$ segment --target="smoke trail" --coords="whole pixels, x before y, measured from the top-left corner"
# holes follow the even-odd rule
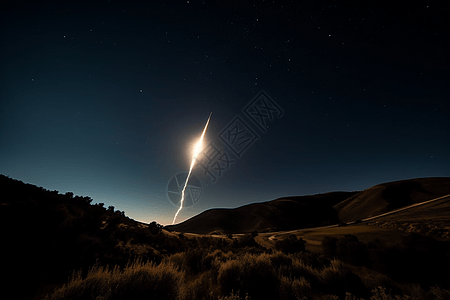
[[[212,113],[213,112],[211,112],[206,124],[204,128],[201,136],[199,140],[195,146],[193,155],[193,159],[191,163],[189,171],[186,179],[185,184],[182,190],[182,194],[180,202],[180,206],[174,217],[172,225],[173,223],[174,225],[176,218],[181,210],[182,210],[185,196],[185,190],[187,186],[190,176],[196,161],[197,157],[201,152],[203,147],[203,139],[207,129]]]

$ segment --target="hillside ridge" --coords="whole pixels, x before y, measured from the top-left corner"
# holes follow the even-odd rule
[[[249,204],[235,208],[216,208],[205,211],[179,224],[165,226],[169,230],[201,234],[219,234],[256,232],[269,232],[322,226],[354,221],[384,213],[394,209],[421,202],[445,195],[450,194],[450,177],[428,177],[395,181],[378,184],[360,192],[332,192],[321,194],[301,196],[287,196],[264,202]]]

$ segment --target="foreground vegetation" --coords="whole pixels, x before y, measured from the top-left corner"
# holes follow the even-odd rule
[[[392,299],[449,299],[448,283],[440,275],[449,265],[443,249],[439,250],[428,248],[435,257],[424,258],[424,262],[417,260],[408,268],[404,269],[407,262],[411,263],[411,257],[400,258],[405,255],[403,247],[386,247],[378,242],[367,245],[358,241],[356,237],[350,235],[340,239],[330,237],[324,240],[325,254],[314,254],[301,247],[301,240],[291,237],[281,243],[277,243],[277,248],[284,251],[263,249],[254,242],[252,235],[247,235],[237,240],[224,241],[226,250],[217,249],[214,244],[217,239],[203,239],[203,243],[187,250],[164,257],[160,263],[137,259],[123,268],[119,266],[109,267],[95,265],[83,276],[81,271],[75,272],[67,284],[57,290],[45,299],[53,299],[344,299],[348,300],[355,299],[387,300]],[[441,260],[439,265],[423,266],[431,260]],[[423,249],[428,245],[416,240],[414,245]],[[411,249],[413,255],[419,254],[416,250]],[[413,237],[404,243],[412,242]]]
[[[450,284],[444,275],[450,268],[450,243],[419,235],[407,235],[395,245],[385,245],[380,239],[363,244],[354,234],[338,238],[330,236],[323,239],[321,252],[313,253],[306,250],[304,240],[291,235],[275,241],[273,247],[266,248],[255,242],[256,232],[234,237],[199,237],[166,231],[158,223],[144,224],[138,223],[126,217],[124,213],[98,204],[92,205],[89,197],[77,197],[70,193],[60,194],[0,176],[1,188],[9,198],[2,200],[1,213],[3,236],[6,242],[4,257],[14,263],[5,265],[2,271],[7,279],[4,285],[4,295],[14,295],[15,299],[238,299],[338,299],[352,300],[367,299],[373,300],[406,299],[450,299]]]

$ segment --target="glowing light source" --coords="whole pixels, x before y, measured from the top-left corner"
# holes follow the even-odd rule
[[[188,182],[196,161],[197,157],[201,152],[203,147],[203,139],[208,127],[212,112],[211,112],[209,117],[204,128],[201,136],[199,140],[196,144],[194,148],[193,155],[193,157],[188,174],[186,180],[185,184],[182,190],[182,193],[180,202],[180,206],[174,217],[172,225],[173,224],[174,224],[177,217],[180,211],[182,210],[185,197],[185,190],[187,186]]]
[[[196,159],[199,153],[200,154],[201,152],[203,147],[203,143],[201,138],[196,144],[193,151],[193,159]]]

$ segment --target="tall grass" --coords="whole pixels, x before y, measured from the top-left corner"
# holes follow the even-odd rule
[[[103,300],[136,299],[178,299],[183,272],[178,270],[173,264],[164,262],[157,265],[150,262],[144,263],[138,260],[132,263],[122,270],[117,267],[112,268],[96,265],[89,270],[85,278],[82,277],[81,272],[76,272],[72,277],[67,284],[50,295],[46,297],[46,300],[67,299],[94,299]]]
[[[221,299],[228,300],[253,299],[279,299],[283,300],[332,299],[358,300],[362,299],[379,300],[400,300],[445,299],[450,295],[448,291],[437,287],[425,291],[418,285],[405,286],[403,290],[418,297],[401,296],[377,285],[375,279],[369,285],[353,272],[348,265],[336,259],[328,260],[311,259],[311,255],[300,254],[287,254],[280,252],[252,254],[253,253],[240,254],[218,250],[212,251],[191,250],[186,252],[173,254],[165,258],[158,264],[136,260],[122,269],[118,267],[111,268],[95,265],[83,277],[81,272],[75,272],[67,284],[47,296],[45,300],[66,299],[93,299],[100,300],[133,299],[213,300]]]
[[[241,293],[248,293],[252,297],[256,299],[276,299],[276,295],[278,282],[278,276],[270,261],[269,254],[263,254],[258,255],[250,254],[245,254],[235,259],[224,262],[220,267],[218,271],[218,283],[223,294],[228,294],[233,291],[240,291]]]

